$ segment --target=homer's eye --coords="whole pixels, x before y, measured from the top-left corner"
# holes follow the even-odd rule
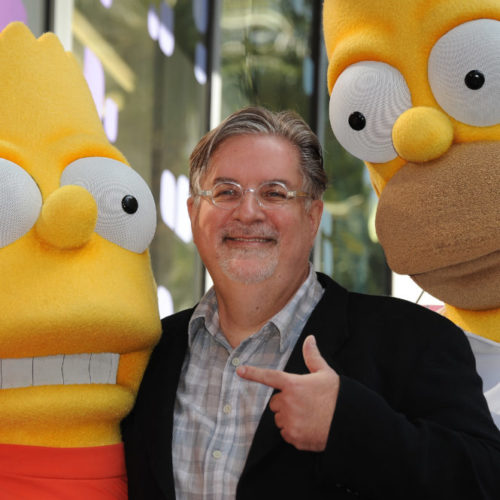
[[[337,139],[343,147],[353,155],[365,161],[376,163],[384,163],[395,158],[397,154],[392,143],[392,129],[397,118],[411,106],[411,96],[407,85],[401,73],[393,67],[384,63],[372,61],[364,61],[352,65],[345,69],[338,78],[333,88],[330,100],[329,115],[332,128]]]
[[[429,82],[433,93],[437,101],[444,111],[457,120],[464,123],[475,126],[490,126],[500,123],[500,21],[488,19],[479,19],[462,24],[449,31],[436,42],[430,54],[428,65]]]
[[[96,201],[98,209],[98,218],[95,231],[104,238],[128,250],[141,254],[149,245],[154,235],[156,227],[156,211],[153,197],[149,188],[143,179],[130,167],[116,160],[102,157],[90,157],[79,159],[68,165],[63,172],[61,178],[61,185],[80,185],[89,191]]]
[[[4,247],[15,241],[27,233],[33,226],[38,218],[42,204],[42,197],[39,188],[31,176],[20,166],[8,160],[0,158],[0,248]]]

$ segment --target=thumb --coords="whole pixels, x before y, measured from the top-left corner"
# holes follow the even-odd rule
[[[305,363],[310,372],[313,373],[325,368],[329,367],[329,366],[321,355],[317,347],[315,338],[313,335],[309,335],[305,340],[303,344],[303,355]]]

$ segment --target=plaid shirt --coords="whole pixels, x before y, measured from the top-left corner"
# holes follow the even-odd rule
[[[189,341],[187,354],[183,365],[175,403],[172,450],[176,497],[181,500],[226,500],[235,498],[237,484],[245,463],[250,446],[259,421],[274,389],[261,384],[249,382],[239,377],[234,370],[241,364],[283,370],[307,320],[324,292],[311,266],[306,280],[286,306],[278,313],[259,331],[243,341],[240,345],[233,349],[220,330],[216,296],[213,288],[208,291],[195,310],[189,324]]]

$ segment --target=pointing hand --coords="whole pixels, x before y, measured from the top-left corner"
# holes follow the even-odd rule
[[[303,346],[303,355],[305,363],[311,373],[304,375],[291,374],[282,371],[266,369],[248,366],[240,366],[237,370],[238,375],[247,380],[261,383],[281,391],[271,398],[269,405],[275,416],[275,422],[284,440],[300,450],[315,451],[323,451],[326,446],[329,431],[335,408],[338,395],[340,380],[338,375],[326,362],[320,354],[313,336],[308,336],[305,340]]]

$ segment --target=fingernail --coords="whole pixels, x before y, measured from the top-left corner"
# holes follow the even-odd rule
[[[310,344],[316,345],[316,340],[314,336],[315,335],[309,335],[310,340],[308,341],[312,343]]]

